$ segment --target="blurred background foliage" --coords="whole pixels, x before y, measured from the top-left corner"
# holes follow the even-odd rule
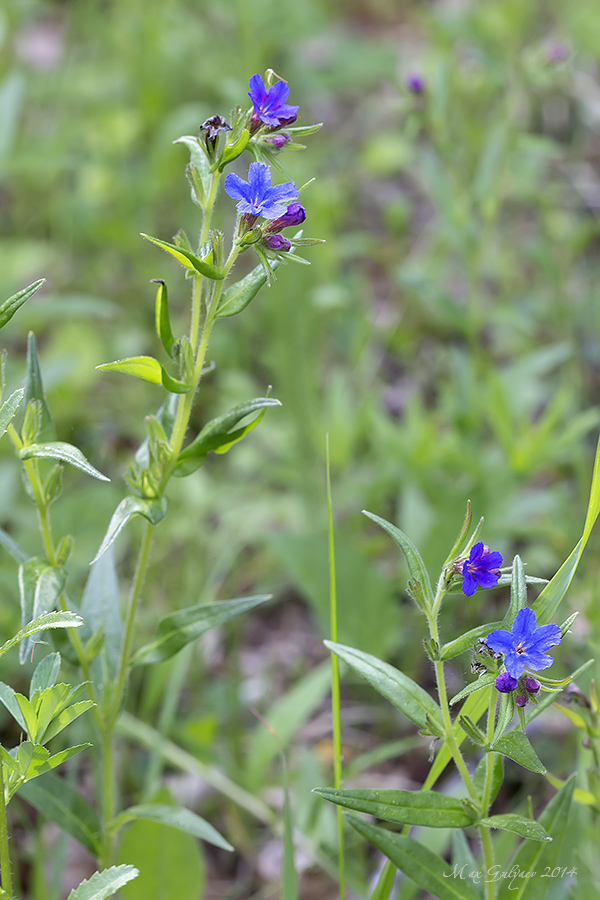
[[[183,322],[188,312],[188,287],[175,263],[137,236],[142,231],[167,240],[181,227],[193,235],[199,225],[183,174],[187,151],[171,142],[245,99],[249,75],[271,67],[291,84],[290,102],[300,104],[299,124],[325,122],[304,153],[286,153],[285,162],[296,184],[317,178],[303,196],[308,214],[305,232],[328,241],[310,252],[311,268],[284,269],[243,315],[217,328],[210,351],[217,368],[204,385],[196,410],[196,426],[241,400],[264,393],[269,384],[282,403],[242,445],[172,488],[172,512],[161,526],[145,600],[149,627],[165,609],[260,590],[303,603],[323,634],[327,627],[324,462],[325,432],[330,434],[337,536],[341,641],[412,666],[420,656],[415,619],[403,593],[405,570],[390,542],[359,514],[364,507],[397,523],[412,537],[433,569],[445,559],[470,497],[476,516],[485,515],[484,540],[509,558],[518,551],[532,574],[551,577],[580,537],[600,416],[599,218],[600,214],[600,15],[595,0],[528,0],[409,2],[362,0],[279,2],[275,0],[4,0],[0,16],[0,294],[4,298],[42,275],[48,284],[4,329],[10,386],[22,382],[26,331],[34,329],[59,438],[79,445],[90,460],[114,479],[110,486],[92,484],[77,473],[65,473],[66,491],[54,511],[58,532],[77,529],[70,591],[76,599],[111,513],[123,492],[122,474],[143,433],[143,418],[161,403],[152,386],[93,370],[106,360],[154,351],[152,277],[168,280],[171,304]],[[35,524],[6,441],[0,459],[1,525],[30,552],[38,552]],[[271,671],[245,689],[253,701],[270,702],[323,653],[312,645],[309,655],[264,649]],[[596,543],[591,542],[569,601],[583,612],[573,644],[599,641]],[[206,689],[220,718],[239,714],[234,677],[248,675],[240,631],[229,636],[236,671]],[[448,612],[449,637],[496,615],[488,593]],[[19,615],[14,562],[1,554],[2,624],[8,630]],[[210,753],[214,724],[189,712],[181,729],[195,752]],[[118,544],[125,572],[136,545],[135,523]],[[161,692],[160,676],[143,687],[149,718]],[[292,602],[289,623],[300,631],[307,626]],[[219,225],[228,228],[234,208],[225,199]],[[411,91],[406,78],[420,75],[424,89]],[[313,757],[298,776],[311,782]]]

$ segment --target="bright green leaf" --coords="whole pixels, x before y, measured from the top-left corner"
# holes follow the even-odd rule
[[[188,269],[195,271],[206,277],[215,280],[221,280],[225,277],[221,272],[208,262],[199,258],[193,254],[170,243],[155,238],[141,232],[143,238],[157,245],[171,255],[181,264]]]
[[[154,525],[158,524],[166,515],[168,508],[168,502],[166,497],[151,499],[145,499],[134,496],[127,496],[121,501],[112,517],[100,547],[90,565],[95,564],[112,544],[120,532],[131,518],[136,515],[141,515]]]
[[[551,839],[544,828],[540,823],[525,817],[514,814],[504,814],[482,818],[479,824],[492,828],[496,828],[512,832],[530,840],[537,841],[550,841]]]
[[[208,842],[224,850],[233,851],[231,844],[222,837],[216,829],[205,820],[189,809],[162,804],[152,803],[129,807],[118,817],[117,824],[119,828],[129,822],[139,819],[144,819],[163,824],[187,833],[195,837]]]
[[[164,281],[160,279],[153,279],[153,282],[158,284],[155,306],[155,325],[157,334],[167,352],[170,356],[176,342],[172,332],[169,315],[167,289]]]
[[[43,278],[36,281],[12,296],[0,306],[0,328],[2,328],[12,317],[19,308],[44,284],[45,280]]]
[[[500,627],[501,622],[494,622],[481,625],[467,632],[456,639],[443,645],[441,649],[441,657],[443,661],[453,658],[463,652],[468,650],[472,650],[474,646],[480,639],[484,638],[493,630]]]
[[[162,366],[157,360],[149,356],[138,356],[119,360],[97,366],[98,370],[120,372],[157,385],[162,384]]]
[[[139,875],[138,869],[130,865],[119,865],[94,873],[89,879],[82,882],[74,889],[70,893],[67,900],[103,900],[113,895],[130,881]]]
[[[111,481],[90,464],[81,451],[76,447],[68,443],[62,442],[52,442],[47,444],[31,444],[21,449],[19,453],[21,459],[42,458],[49,458],[56,459],[66,462],[93,477],[103,481]]]
[[[258,265],[246,276],[226,289],[221,297],[216,315],[218,317],[228,317],[238,314],[247,307],[267,281],[267,275],[262,265]],[[281,263],[276,259],[272,264],[272,268],[277,269]]]
[[[338,790],[330,788],[317,788],[313,791],[324,799],[350,810],[366,813],[383,820],[402,824],[443,828],[463,828],[473,824],[473,817],[467,814],[464,805],[458,800],[435,791],[369,790]]]

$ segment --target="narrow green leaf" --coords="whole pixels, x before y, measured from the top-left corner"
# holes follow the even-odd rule
[[[47,444],[32,444],[21,449],[19,453],[21,459],[42,458],[47,458],[56,459],[66,462],[93,477],[103,481],[110,481],[110,479],[104,475],[91,465],[80,450],[76,447],[68,443],[62,442],[52,442]]]
[[[170,321],[166,283],[160,279],[152,279],[153,282],[158,284],[155,306],[155,325],[157,334],[167,352],[170,356],[176,342],[172,332]]]
[[[477,679],[466,686],[450,700],[450,706],[464,699],[471,694],[484,689],[494,684],[497,677],[495,673],[487,672],[480,675]]]
[[[443,661],[453,658],[461,653],[472,649],[477,644],[478,640],[483,639],[492,631],[500,627],[501,622],[492,622],[474,628],[462,635],[458,638],[443,645],[441,649],[441,657]]]
[[[216,829],[200,816],[185,808],[153,803],[133,806],[124,811],[117,819],[117,828],[137,819],[144,819],[167,825],[206,841],[224,850],[233,851],[232,845],[222,837]]]
[[[180,453],[174,474],[181,477],[187,476],[197,470],[205,461],[209,452],[225,452],[236,442],[258,424],[259,418],[253,420],[250,424],[235,431],[231,431],[237,423],[250,414],[263,411],[267,408],[281,405],[280,401],[273,398],[261,397],[240,403],[227,413],[207,423],[196,438]]]
[[[449,863],[444,860],[415,839],[382,829],[352,815],[347,817],[351,825],[358,833],[381,851],[400,870],[422,888],[428,891],[439,900],[479,900],[479,895],[468,881],[456,877]]]
[[[460,555],[467,542],[469,530],[472,518],[472,510],[471,501],[467,499],[467,506],[464,521],[458,536],[444,564],[443,568],[444,568]]]
[[[138,876],[140,872],[132,865],[119,865],[94,873],[89,879],[82,882],[69,893],[68,900],[103,900],[113,895],[130,881]]]
[[[41,693],[48,688],[54,686],[60,669],[61,661],[60,653],[56,652],[49,654],[40,661],[35,670],[31,678],[29,696],[32,701],[35,693]]]
[[[551,839],[545,829],[540,823],[525,817],[514,814],[504,814],[481,818],[479,824],[492,828],[506,830],[512,832],[530,840],[537,841],[550,841]]]
[[[36,281],[12,296],[0,306],[0,329],[12,318],[15,313],[41,286],[45,281],[44,277]]]
[[[15,698],[19,706],[26,728],[29,740],[34,743],[37,741],[37,717],[34,709],[28,698],[19,693],[15,693]]]
[[[272,595],[258,595],[250,597],[199,605],[177,611],[167,616],[160,621],[155,639],[141,648],[133,658],[133,665],[146,665],[165,661],[177,653],[187,644],[196,639],[209,630],[268,601]]]
[[[113,550],[109,548],[92,566],[84,589],[80,610],[85,623],[85,630],[82,637],[84,641],[101,632],[104,638],[99,658],[92,663],[92,676],[95,687],[101,694],[106,682],[111,682],[116,676],[121,655],[123,632],[119,595],[119,586]]]
[[[514,730],[501,736],[495,743],[491,749],[495,752],[499,752],[508,757],[522,766],[534,772],[545,775],[546,769],[539,759],[533,747],[525,735],[520,731]]]
[[[384,519],[363,509],[363,514],[379,525],[393,538],[403,551],[406,558],[411,578],[415,579],[419,581],[430,605],[433,605],[433,595],[428,574],[422,559],[417,549],[410,539],[398,528]]]
[[[216,315],[218,317],[227,317],[235,315],[244,310],[256,296],[267,281],[267,274],[262,265],[258,265],[246,276],[226,289],[221,297]],[[281,265],[280,261],[276,260],[271,265],[275,269]]]
[[[600,512],[600,440],[597,447],[593,471],[589,502],[582,537],[568,558],[551,580],[541,592],[535,603],[535,609],[538,626],[550,623],[573,578],[592,530]]]
[[[151,499],[145,499],[134,496],[127,496],[121,501],[112,517],[98,552],[90,564],[96,563],[111,545],[129,520],[136,515],[141,515],[154,525],[158,524],[166,515],[168,508],[168,501],[166,497]]]
[[[22,640],[46,629],[73,627],[79,627],[83,624],[83,620],[78,616],[70,612],[55,611],[40,616],[31,622],[0,647],[0,656],[1,656]]]
[[[552,842],[534,843],[526,842],[521,845],[507,868],[518,867],[518,871],[525,872],[537,871],[539,877],[524,879],[504,880],[500,886],[499,900],[546,900],[549,879],[541,877],[547,865],[552,872],[559,860],[562,842],[568,829],[573,827],[571,818],[569,814],[575,788],[577,777],[574,773],[551,800],[539,817],[539,824],[543,826],[548,834],[552,838]]]
[[[99,855],[101,826],[97,815],[84,798],[72,787],[68,781],[53,774],[46,774],[37,780],[22,787],[19,791],[20,795],[50,821],[58,825],[61,829],[74,838],[95,856]]]
[[[511,586],[510,604],[506,614],[499,627],[504,630],[510,630],[514,620],[519,610],[527,606],[527,585],[523,563],[518,555],[513,559]]]
[[[40,403],[40,414],[41,418],[40,429],[36,439],[43,442],[56,440],[56,433],[52,418],[46,401],[38,359],[35,335],[31,331],[28,335],[27,352],[27,364],[24,401],[26,407],[32,400]]]
[[[24,731],[27,731],[27,725],[19,704],[17,698],[16,692],[7,684],[0,682],[0,702],[2,703]]]
[[[148,356],[137,356],[123,359],[100,365],[96,367],[99,370],[120,372],[157,385],[162,384],[162,367],[158,361],[152,357]]]
[[[429,694],[411,679],[399,670],[371,655],[347,646],[325,641],[326,646],[364,678],[383,696],[412,721],[421,728],[426,728],[428,713],[439,726],[444,727],[440,708]]]
[[[22,630],[33,620],[54,609],[64,588],[67,574],[63,568],[51,566],[41,559],[35,557],[28,560],[19,567],[18,577],[21,611]],[[20,647],[19,658],[22,665],[28,659],[35,641],[35,632]]]
[[[0,544],[19,565],[27,561],[30,557],[4,529],[0,528]]]
[[[473,824],[473,817],[468,815],[463,804],[458,800],[435,791],[367,790],[336,790],[332,788],[315,788],[314,793],[335,804],[354,811],[366,813],[386,821],[402,824],[440,828],[463,828]]]
[[[5,433],[9,425],[16,413],[23,399],[25,391],[23,387],[13,392],[8,399],[4,402],[0,408],[0,438]]]
[[[188,269],[195,271],[206,277],[215,280],[221,280],[225,277],[221,272],[208,262],[199,258],[193,254],[170,243],[155,238],[141,232],[143,238],[157,245],[171,255],[181,264]]]
[[[219,160],[216,168],[222,172],[226,165],[233,161],[241,155],[247,147],[250,137],[250,131],[244,127],[236,141],[225,146]]]

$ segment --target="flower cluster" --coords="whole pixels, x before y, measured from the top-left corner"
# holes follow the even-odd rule
[[[525,671],[526,667],[534,673],[550,667],[553,663],[554,659],[546,654],[552,646],[558,645],[562,639],[561,629],[555,623],[538,627],[535,613],[529,608],[523,608],[517,613],[510,632],[500,629],[491,632],[484,641],[490,649],[504,655],[504,671],[496,678],[496,688],[503,693],[517,692],[516,699],[518,706],[523,706],[527,703],[528,695],[535,695],[540,689],[540,683]]]

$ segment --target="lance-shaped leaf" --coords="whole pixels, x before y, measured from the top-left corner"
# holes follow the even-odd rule
[[[5,433],[9,425],[16,413],[23,399],[25,389],[21,388],[12,393],[10,397],[4,402],[0,408],[0,437]]]
[[[550,623],[572,580],[579,564],[582,555],[600,511],[600,440],[596,452],[587,512],[582,537],[568,558],[541,593],[535,603],[535,608],[538,626]]]
[[[482,690],[494,684],[497,677],[495,673],[487,672],[480,675],[477,680],[467,685],[450,700],[450,706],[464,699],[471,694],[480,690]]]
[[[160,279],[152,279],[153,282],[158,284],[155,306],[155,325],[157,334],[168,354],[171,355],[174,346],[176,342],[172,332],[169,315],[167,289],[164,281]]]
[[[57,459],[66,462],[93,477],[103,481],[111,481],[105,476],[90,464],[82,452],[76,446],[63,442],[53,442],[45,444],[32,444],[22,448],[19,452],[20,459],[43,458]]]
[[[485,637],[493,630],[501,626],[501,622],[494,622],[478,626],[462,635],[458,638],[443,645],[441,649],[441,659],[445,661],[454,657],[468,650],[472,650],[477,641]],[[451,702],[456,702],[457,697]]]
[[[444,727],[440,708],[427,692],[401,671],[371,655],[353,648],[329,641],[324,641],[325,645],[341,659],[349,665],[397,708],[422,729],[427,729],[427,715],[442,729]]]
[[[162,384],[167,390],[173,393],[186,393],[191,390],[191,386],[172,378],[160,363],[155,358],[148,356],[139,356],[123,359],[100,365],[95,368],[99,370],[120,372],[156,385]]]
[[[352,815],[347,818],[353,828],[363,837],[376,847],[401,871],[418,885],[440,900],[479,900],[479,895],[468,881],[454,877],[451,865],[434,853],[423,844],[412,838],[385,830]]]
[[[19,795],[25,799],[50,821],[58,825],[61,829],[74,838],[94,856],[99,855],[101,826],[97,815],[87,802],[68,781],[50,773],[20,788]]]
[[[66,571],[62,568],[48,565],[45,560],[34,557],[19,566],[18,577],[21,611],[22,630],[33,620],[55,608],[66,581]],[[32,637],[26,639],[20,648],[20,663],[24,663],[30,655],[34,642]]]
[[[42,615],[30,622],[15,635],[3,644],[0,648],[0,656],[22,640],[46,629],[73,627],[79,627],[84,624],[81,617],[71,612],[55,611]]]
[[[118,830],[129,822],[139,819],[154,821],[172,827],[206,841],[222,849],[233,851],[232,845],[222,837],[216,829],[200,816],[185,808],[153,803],[134,806],[129,808],[114,821]]]
[[[403,824],[444,828],[463,828],[473,824],[475,818],[468,813],[461,801],[438,792],[430,791],[372,790],[340,790],[329,788],[315,788],[314,793],[331,802],[348,809],[369,814],[383,820]]]
[[[428,574],[423,561],[417,549],[411,540],[402,531],[392,524],[384,519],[363,509],[363,514],[382,527],[396,542],[402,550],[406,558],[411,578],[415,579],[419,582],[426,597],[431,606],[433,603],[433,595]]]
[[[56,682],[60,668],[61,662],[61,658],[60,653],[56,652],[49,654],[40,661],[31,677],[29,695],[31,701],[36,693],[40,693],[48,688],[52,687]]]
[[[98,561],[115,540],[118,535],[132,517],[136,515],[141,515],[154,525],[158,524],[166,515],[168,508],[168,501],[166,497],[148,499],[132,496],[127,496],[121,501],[112,517],[98,552],[90,564],[91,565]]]
[[[514,557],[512,570],[511,585],[511,594],[509,607],[500,627],[504,630],[510,629],[519,610],[527,606],[527,584],[523,564],[518,555]]]
[[[551,839],[544,827],[540,823],[520,815],[512,814],[503,814],[482,818],[478,824],[484,825],[491,828],[495,828],[509,831],[533,841],[550,841]]]
[[[80,608],[81,614],[85,621],[85,632],[82,636],[82,640],[90,639],[93,635],[102,634],[103,641],[99,656],[92,664],[92,678],[98,691],[102,691],[105,683],[113,680],[116,676],[121,655],[123,632],[119,596],[119,587],[113,550],[109,548],[91,568],[84,590]]]
[[[207,631],[270,600],[270,594],[199,605],[177,611],[163,618],[159,624],[155,639],[140,649],[133,658],[133,664],[149,664],[161,662],[173,656],[188,643],[196,639]]]
[[[53,755],[44,747],[28,740],[21,742],[17,748],[11,752],[19,769],[20,773],[18,777],[15,772],[11,771],[6,786],[9,800],[24,783],[50,771],[63,763],[91,745],[86,743],[68,748]]]
[[[472,518],[472,508],[471,501],[468,499],[465,517],[464,521],[458,536],[444,564],[443,569],[460,555],[468,540],[468,534]]]
[[[201,259],[190,252],[175,245],[158,239],[148,235],[141,233],[142,237],[155,244],[175,258],[178,262],[188,269],[214,280],[222,280],[225,276],[207,260],[212,257],[212,252],[206,260]]]
[[[235,315],[244,310],[254,298],[267,281],[267,273],[262,265],[258,265],[242,279],[228,287],[221,297],[216,315],[218,317],[226,317]],[[282,264],[279,260],[275,260],[270,263],[274,270]]]
[[[31,401],[37,401],[40,406],[40,427],[37,439],[44,442],[56,440],[56,433],[52,418],[46,401],[38,359],[35,335],[31,331],[28,335],[27,352],[27,363],[24,400],[26,406]]]
[[[504,734],[488,749],[495,752],[499,752],[508,757],[522,766],[534,772],[545,775],[546,769],[538,757],[533,747],[523,732],[514,730]]]
[[[41,286],[46,280],[42,278],[34,282],[27,287],[16,293],[0,305],[0,329],[12,318],[15,313]]]
[[[183,477],[195,472],[205,461],[209,452],[224,453],[256,426],[267,408],[281,405],[280,401],[273,398],[256,398],[239,404],[227,413],[207,423],[193,442],[184,449],[179,456],[174,474]],[[259,410],[259,416],[247,425],[234,430],[234,426],[248,415]]]
[[[180,143],[186,145],[190,153],[190,163],[198,171],[201,181],[203,195],[208,196],[210,189],[211,178],[210,171],[210,165],[207,156],[200,143],[198,137],[191,135],[185,135],[173,141],[174,145]]]
[[[124,864],[94,873],[89,879],[82,882],[74,889],[70,893],[67,900],[105,900],[113,895],[130,881],[139,875],[139,870],[133,866]]]

